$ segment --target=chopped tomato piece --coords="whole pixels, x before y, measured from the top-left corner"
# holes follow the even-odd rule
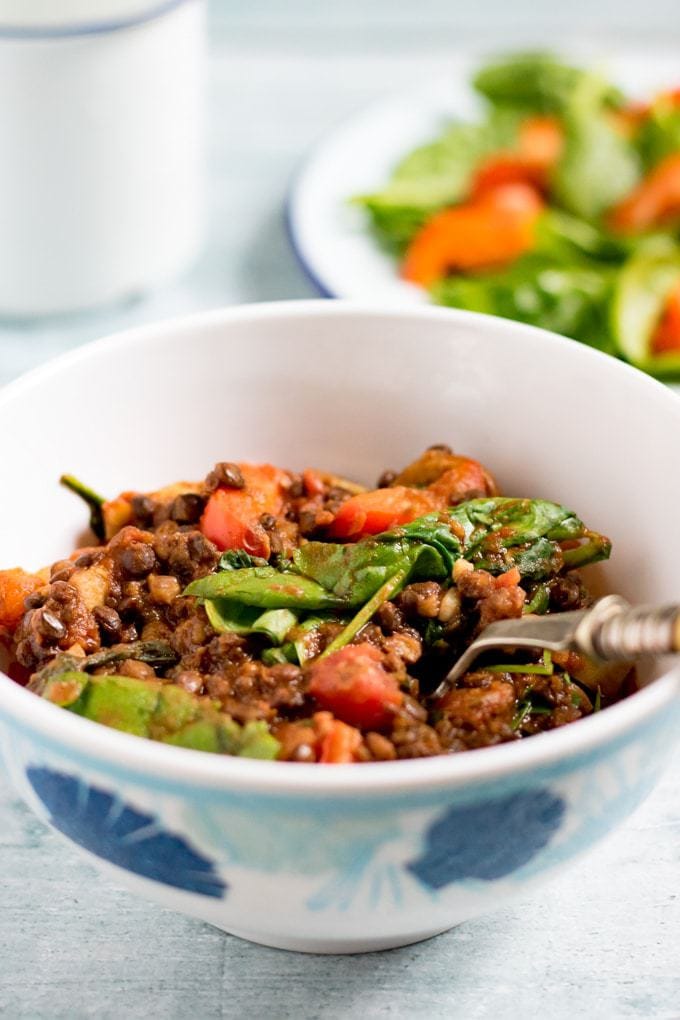
[[[439,505],[437,499],[426,491],[398,486],[368,491],[354,496],[341,505],[328,531],[330,536],[336,538],[358,538],[364,535],[378,534],[401,524],[407,523],[436,509]]]
[[[549,169],[556,164],[561,154],[564,142],[564,136],[562,126],[556,118],[548,116],[537,116],[528,118],[521,123],[519,130],[519,153],[527,165]]]
[[[201,532],[221,550],[241,548],[252,555],[268,558],[271,551],[269,536],[259,520],[263,514],[277,515],[282,511],[285,488],[289,478],[283,471],[270,465],[238,464],[246,485],[240,489],[220,487],[212,494],[206,505],[200,524]]]
[[[330,764],[339,764],[352,763],[355,759],[356,753],[361,743],[361,732],[339,720],[333,720],[330,724],[327,732],[321,740],[319,762]]]
[[[668,353],[680,353],[680,285],[671,292],[662,316],[652,338],[650,347],[652,355],[662,355]]]
[[[403,703],[403,696],[395,677],[384,669],[378,649],[367,643],[342,648],[312,665],[309,692],[323,708],[331,712],[338,718],[351,725],[376,730],[389,726],[395,712]]]
[[[638,232],[648,229],[680,214],[680,153],[675,153],[668,156],[652,169],[624,200],[614,207],[610,214],[610,223],[613,228],[625,233]]]
[[[475,199],[501,186],[511,184],[526,184],[542,190],[546,185],[546,174],[544,168],[532,166],[518,155],[509,153],[495,155],[484,161],[475,172],[471,190],[471,194]]]
[[[472,196],[479,196],[502,185],[522,183],[530,185],[540,190],[546,190],[549,182],[549,173],[558,161],[563,145],[563,131],[558,121],[551,117],[532,117],[523,121],[519,128],[517,150],[496,153],[483,162],[476,172],[471,190]]]
[[[46,583],[41,577],[26,572],[19,568],[14,568],[0,571],[0,627],[5,627],[11,631],[16,628],[25,612],[24,599]]]
[[[654,109],[660,104],[672,107],[680,106],[680,89],[676,88],[659,93],[651,102],[634,102],[615,110],[610,111],[609,116],[610,121],[624,136],[629,137],[633,136],[648,118]]]
[[[544,204],[536,189],[525,183],[512,183],[496,187],[464,204],[445,210],[433,216],[415,236],[408,247],[401,272],[406,280],[428,287],[451,270],[474,270],[507,264],[534,247],[536,222]]]
[[[633,138],[649,115],[651,105],[644,103],[633,103],[615,110],[610,110],[607,114],[607,119],[610,125],[621,135],[625,138]]]

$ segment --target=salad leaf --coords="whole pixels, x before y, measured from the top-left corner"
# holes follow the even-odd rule
[[[398,165],[384,189],[354,200],[366,209],[377,237],[392,251],[401,256],[417,232],[439,211],[467,200],[478,169],[489,158],[497,161],[489,182],[522,172],[523,160],[531,183],[532,158],[554,160],[562,133],[563,143],[557,162],[540,182],[547,204],[536,224],[533,250],[510,262],[477,272],[459,273],[438,280],[430,289],[431,299],[440,304],[513,319],[557,332],[626,359],[660,377],[680,378],[680,353],[650,358],[649,341],[672,268],[657,261],[642,271],[638,253],[647,251],[648,237],[608,228],[608,213],[635,188],[644,173],[672,153],[680,152],[680,109],[672,93],[658,96],[640,122],[624,130],[627,122],[611,113],[624,105],[625,96],[598,73],[569,65],[548,52],[527,52],[494,61],[481,68],[473,80],[477,92],[487,100],[487,110],[476,123],[453,123],[444,128],[440,137],[408,154]],[[552,142],[548,150],[532,150],[545,136],[531,133],[528,118],[549,117]],[[678,225],[671,223],[654,235],[680,245]],[[646,299],[641,298],[639,282],[646,274],[650,287]]]
[[[680,108],[665,97],[660,97],[653,105],[648,115],[643,122],[638,139],[638,145],[646,168],[650,169],[667,156],[680,151]]]
[[[594,269],[600,268],[600,262],[616,264],[628,255],[635,241],[623,236],[613,234],[603,228],[601,224],[596,224],[556,208],[550,208],[539,218],[537,234],[537,250],[541,253],[554,258],[566,268],[580,265]]]
[[[591,75],[582,77],[564,114],[565,139],[562,154],[552,175],[551,188],[553,198],[570,212],[587,219],[596,219],[628,193],[640,179],[642,167],[639,156],[632,142],[621,135],[610,122],[603,105],[602,83]]]
[[[371,227],[380,246],[395,255],[401,255],[413,237],[425,224],[429,218],[440,206],[428,206],[400,205],[397,196],[377,194],[357,200],[358,204],[363,205],[371,221]]]
[[[492,104],[516,106],[535,113],[550,114],[563,112],[568,106],[574,91],[589,74],[581,69],[565,64],[548,52],[529,52],[511,56],[488,65],[477,72],[473,79],[474,88]],[[608,106],[616,106],[622,102],[621,93],[613,86],[605,84],[602,90],[602,102]]]
[[[578,263],[565,265],[551,256],[539,252],[526,255],[503,271],[486,274],[448,277],[436,283],[430,291],[437,302],[444,305],[501,316],[541,327],[588,343],[604,350],[612,350],[613,346],[609,335],[608,306],[614,279],[614,270],[606,265]]]
[[[458,201],[466,192],[471,174],[480,158],[487,150],[489,143],[488,134],[484,124],[457,122],[450,125],[439,139],[416,149],[406,156],[396,167],[391,178],[389,193],[400,198],[400,203],[407,196],[410,204],[431,207]]]
[[[371,217],[373,229],[384,246],[398,252],[403,249],[431,215],[445,206],[457,203],[466,197],[474,173],[480,161],[489,153],[513,146],[517,134],[518,116],[507,112],[493,112],[487,119],[478,123],[455,122],[449,125],[439,138],[412,151],[395,168],[385,188],[377,192],[355,198],[354,202],[364,207]]]

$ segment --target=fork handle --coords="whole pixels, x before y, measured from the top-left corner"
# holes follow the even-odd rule
[[[663,607],[630,607],[622,600],[611,598],[602,601],[603,613],[593,612],[586,617],[576,631],[574,637],[579,648],[591,657],[603,661],[632,660],[642,656],[670,654],[680,652],[680,605],[671,605]]]

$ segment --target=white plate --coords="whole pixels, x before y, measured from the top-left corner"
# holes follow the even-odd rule
[[[452,69],[446,76],[374,104],[332,132],[311,155],[295,182],[288,201],[288,225],[292,246],[307,275],[325,296],[379,301],[412,306],[429,300],[421,289],[400,279],[395,261],[378,247],[362,209],[349,204],[351,196],[381,190],[395,164],[413,148],[436,137],[449,119],[473,119],[480,107],[469,84],[472,72],[480,63],[479,59],[452,59]],[[631,55],[615,57],[572,56],[586,66],[600,66],[629,93],[644,98],[658,90],[678,84],[680,73],[677,57],[661,53],[653,56]]]

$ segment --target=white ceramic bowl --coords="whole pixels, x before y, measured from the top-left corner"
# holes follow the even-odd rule
[[[203,474],[217,458],[267,459],[294,467],[317,464],[371,481],[384,466],[402,464],[431,442],[446,441],[489,464],[507,493],[548,497],[566,503],[614,540],[614,556],[603,572],[606,584],[636,602],[677,599],[680,536],[670,509],[680,505],[680,475],[673,469],[680,426],[680,400],[654,381],[586,347],[504,320],[428,308],[399,313],[326,301],[235,308],[131,331],[64,356],[8,387],[0,394],[0,430],[5,437],[0,515],[0,564],[36,566],[59,557],[75,543],[84,523],[81,505],[56,484],[60,471],[73,471],[105,494]],[[646,676],[656,681],[632,697],[584,721],[518,743],[446,757],[372,765],[323,767],[231,759],[154,744],[63,712],[0,676],[0,745],[17,787],[36,812],[84,850],[105,872],[141,894],[257,942],[293,949],[338,953],[384,948],[422,939],[495,906],[561,867],[622,820],[650,790],[669,752],[677,721],[678,668],[659,665]]]

